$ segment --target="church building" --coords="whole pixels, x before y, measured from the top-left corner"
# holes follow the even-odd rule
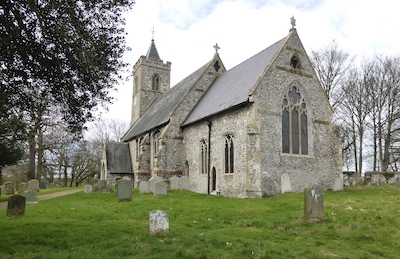
[[[168,179],[174,176],[187,176],[190,180],[190,189],[194,192],[244,198],[255,198],[287,192],[302,192],[309,184],[316,184],[325,189],[332,189],[336,181],[342,179],[341,145],[332,128],[332,111],[327,97],[315,73],[309,58],[298,35],[292,17],[292,27],[287,36],[227,71],[218,52],[218,44],[214,46],[216,51],[212,59],[174,86],[170,87],[171,63],[161,60],[153,38],[146,56],[141,56],[134,66],[132,107],[130,128],[122,138],[121,143],[109,143],[106,149],[102,175],[102,179],[114,180],[126,174],[133,178],[135,188],[141,181],[156,177]],[[111,165],[107,162],[107,156],[117,148],[129,165],[118,168],[128,168],[121,171],[112,171]]]

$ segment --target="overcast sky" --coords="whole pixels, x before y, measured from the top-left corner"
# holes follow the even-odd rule
[[[288,34],[290,27],[290,16],[294,16],[296,20],[296,28],[306,50],[310,54],[312,50],[320,49],[335,40],[341,49],[358,56],[358,60],[375,54],[394,55],[400,55],[400,45],[398,9],[398,3],[394,0],[308,0],[155,0],[136,0],[136,4],[126,16],[127,20],[126,29],[128,34],[127,45],[133,49],[125,55],[125,60],[130,63],[131,69],[141,55],[145,55],[150,45],[153,26],[155,31],[154,38],[157,49],[161,59],[172,63],[171,78],[171,87],[212,59],[215,52],[213,47],[217,42],[220,47],[219,54],[226,68],[231,68],[283,38]],[[109,112],[103,114],[103,118],[113,118],[129,122],[131,114],[132,78],[127,81],[117,85],[118,91],[112,95],[117,99],[109,108]]]

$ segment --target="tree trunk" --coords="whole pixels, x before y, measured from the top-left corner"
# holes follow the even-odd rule
[[[38,144],[37,155],[38,153],[37,162],[37,170],[36,179],[40,181],[42,176],[43,176],[44,167],[43,162],[44,153],[43,138],[43,133],[41,128],[39,128],[38,133]]]
[[[36,133],[34,129],[31,129],[29,132],[29,140],[28,138],[29,146],[28,164],[27,175],[27,179],[30,180],[35,178],[36,156],[36,143],[35,136],[36,138]]]

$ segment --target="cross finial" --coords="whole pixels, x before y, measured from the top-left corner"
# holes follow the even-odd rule
[[[293,30],[296,25],[296,20],[292,14],[292,17],[290,19],[291,22],[290,22],[292,26],[292,28]]]
[[[154,26],[152,30],[151,29],[152,35],[152,40],[154,40],[154,36],[155,32]]]
[[[216,52],[217,54],[218,52],[218,51],[220,48],[217,43],[213,46]]]

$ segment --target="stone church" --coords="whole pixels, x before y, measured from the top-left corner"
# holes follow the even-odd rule
[[[215,45],[216,53],[208,62],[174,86],[170,87],[171,63],[161,60],[153,38],[146,56],[141,56],[134,66],[133,78],[133,93],[130,128],[122,138],[121,143],[110,143],[106,145],[103,162],[102,179],[113,181],[125,175],[133,178],[135,187],[143,180],[148,180],[152,177],[161,177],[167,179],[173,176],[187,175],[190,180],[190,188],[194,192],[244,198],[254,198],[288,192],[300,192],[310,184],[316,184],[326,189],[333,189],[335,182],[342,180],[341,144],[332,129],[332,110],[292,21],[292,27],[287,36],[229,70],[226,69]]]

